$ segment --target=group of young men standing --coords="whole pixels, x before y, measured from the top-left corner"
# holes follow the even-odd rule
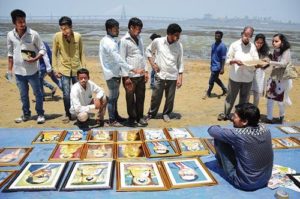
[[[162,38],[155,39],[148,47],[145,53],[142,39],[140,35],[143,25],[142,21],[135,17],[130,19],[128,25],[128,31],[118,43],[117,39],[119,32],[119,23],[114,19],[107,20],[105,24],[107,35],[101,39],[99,49],[99,56],[105,78],[109,92],[108,97],[105,96],[104,91],[89,79],[89,72],[86,65],[81,35],[72,29],[72,20],[68,17],[64,16],[59,19],[60,32],[57,32],[54,36],[52,48],[52,64],[55,76],[61,80],[65,113],[63,120],[66,124],[76,116],[79,122],[85,122],[88,118],[90,113],[94,108],[99,110],[97,121],[104,125],[103,117],[107,106],[109,117],[109,125],[117,127],[123,125],[126,120],[119,115],[117,106],[121,81],[122,81],[125,89],[128,118],[127,123],[128,126],[146,126],[148,120],[155,117],[158,111],[164,91],[166,96],[166,102],[163,111],[163,118],[167,123],[170,119],[169,115],[173,110],[176,87],[180,88],[182,84],[183,62],[183,51],[181,43],[178,42],[182,29],[178,24],[170,24],[167,29],[167,36]],[[38,33],[26,26],[26,13],[17,9],[11,12],[12,21],[15,26],[13,30],[8,33],[7,41],[8,49],[8,74],[15,74],[18,87],[20,92],[23,112],[22,116],[14,121],[22,122],[31,119],[28,91],[30,84],[33,89],[36,99],[37,123],[44,123],[45,119],[43,105],[43,95],[38,77],[38,60],[46,54],[46,49]],[[153,90],[150,109],[146,117],[144,115],[145,85],[149,78],[146,63],[145,57],[147,57],[153,70],[155,71],[155,85],[152,90]],[[21,53],[23,50],[35,52],[29,59],[24,59]],[[96,99],[92,98],[95,93]]]

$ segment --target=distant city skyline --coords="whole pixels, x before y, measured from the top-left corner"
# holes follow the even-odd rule
[[[149,1],[131,0],[113,0],[109,1],[97,0],[89,0],[85,1],[79,0],[55,0],[49,1],[29,0],[25,1],[15,0],[0,0],[0,17],[10,18],[10,12],[14,9],[23,9],[27,14],[27,16],[61,16],[65,15],[70,16],[120,16],[126,14],[126,16],[142,16],[165,17],[191,19],[192,18],[201,18],[211,16],[218,19],[227,18],[231,18],[270,19],[281,22],[290,23],[300,23],[300,13],[298,10],[300,6],[300,0],[250,0],[212,0],[208,1],[204,0],[188,0],[184,1],[174,0],[153,0]]]

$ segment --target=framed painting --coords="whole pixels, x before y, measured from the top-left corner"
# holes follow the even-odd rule
[[[17,166],[21,165],[32,150],[34,148],[30,147],[8,147],[0,149],[0,166]]]
[[[294,184],[300,188],[300,173],[295,173],[297,174],[287,174],[287,175],[294,183]]]
[[[135,130],[135,129],[133,130],[127,130],[117,131],[117,142],[126,142],[141,141],[141,139],[140,130]]]
[[[64,139],[63,137],[62,142],[78,143],[82,143],[87,142],[87,136],[88,132],[80,130],[67,130],[66,132],[65,130]]]
[[[113,161],[100,161],[98,162],[74,162],[66,178],[61,190],[65,191],[82,190],[91,190],[96,189],[94,190],[105,189],[110,189],[112,188],[113,180],[114,166]]]
[[[272,148],[275,149],[285,149],[288,147],[286,147],[277,141],[278,140],[272,139]]]
[[[28,191],[57,190],[60,181],[66,165],[66,163],[29,163],[27,162],[24,166],[19,172],[16,176],[9,184],[5,189],[5,191]]]
[[[87,143],[89,144],[85,144],[84,148],[83,157],[84,160],[91,161],[107,159],[113,159],[114,157],[114,144],[112,143]]]
[[[88,138],[88,142],[114,142],[115,140],[115,131],[103,130],[95,129],[93,129],[89,131]]]
[[[213,154],[216,154],[216,151],[214,145],[214,138],[205,138],[204,140],[210,150]]]
[[[176,149],[170,141],[166,140],[152,140],[154,141],[149,141],[145,142],[146,148],[146,153],[147,157],[152,158],[165,157],[178,156],[180,155]]]
[[[287,134],[299,134],[300,133],[299,129],[296,128],[292,126],[281,126],[277,127],[279,129],[283,132]]]
[[[189,131],[185,128],[165,128],[165,131],[169,134],[170,138],[170,139],[183,138],[190,138],[194,137],[190,131]]]
[[[84,147],[84,145],[82,144],[57,144],[55,148],[49,158],[49,161],[61,161],[61,162],[65,161],[76,160],[80,160],[81,158]]]
[[[141,130],[143,138],[144,141],[159,140],[165,140],[169,139],[168,135],[165,133],[164,129],[143,129]]]
[[[136,143],[138,142],[132,142],[128,143],[118,143],[116,146],[116,156],[118,159],[125,158],[145,158],[145,148],[143,143],[142,142]]]
[[[300,144],[300,136],[298,137],[291,137],[291,139],[292,139],[296,142]]]
[[[161,162],[169,180],[169,181],[171,188],[184,188],[191,187],[204,186],[208,186],[217,184],[217,182],[213,176],[199,158],[189,158],[187,159],[178,159],[162,160]]]
[[[204,140],[200,138],[177,138],[176,141],[177,148],[181,150],[180,151],[181,155],[186,156],[196,156],[207,155],[209,154],[209,150]]]
[[[32,144],[51,144],[60,142],[65,132],[64,130],[47,130],[45,131],[41,131],[35,138],[32,142]]]
[[[0,188],[12,177],[18,172],[14,170],[0,170]]]
[[[274,138],[274,140],[275,140],[279,143],[287,148],[299,148],[300,146],[300,144],[295,141],[289,137],[284,137],[286,138]]]
[[[121,161],[117,163],[117,191],[150,191],[167,190],[168,188],[165,182],[165,178],[159,166],[154,162],[144,161],[146,162],[131,162]]]

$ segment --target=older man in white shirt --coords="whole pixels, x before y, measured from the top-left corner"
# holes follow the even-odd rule
[[[183,61],[183,49],[182,45],[179,41],[180,35],[182,31],[181,27],[177,24],[170,24],[167,29],[167,36],[165,37],[155,39],[147,49],[146,51],[146,55],[153,69],[156,73],[155,80],[155,86],[152,93],[151,101],[151,105],[149,110],[147,120],[155,117],[158,111],[164,91],[165,91],[166,99],[165,105],[163,111],[163,118],[165,122],[169,122],[170,120],[169,114],[173,111],[176,88],[180,88],[182,85],[182,74],[184,70]],[[155,53],[155,60],[152,58]]]
[[[259,60],[259,57],[255,45],[249,40],[252,38],[254,30],[252,27],[248,26],[244,28],[244,29],[241,35],[241,39],[234,42],[230,45],[227,55],[226,63],[230,65],[229,76],[228,89],[228,93],[225,102],[224,113],[220,113],[217,120],[226,120],[231,119],[230,114],[236,99],[236,98],[239,93],[239,104],[242,104],[248,102],[253,79],[254,77],[255,67],[245,66],[243,62]]]
[[[72,86],[70,95],[71,97],[71,104],[70,113],[76,116],[79,122],[85,122],[89,119],[89,115],[94,109],[98,110],[98,114],[96,120],[96,122],[100,124],[100,126],[104,126],[104,118],[107,102],[107,98],[104,93],[103,89],[90,80],[89,79],[89,72],[86,68],[82,68],[77,71],[77,78],[79,81]],[[92,96],[95,95],[95,97]]]
[[[148,71],[144,74],[134,74],[129,71],[125,68],[122,68],[123,84],[125,88],[126,94],[127,112],[129,116],[128,121],[128,126],[132,127],[136,125],[136,121],[138,126],[146,126],[148,125],[144,118],[144,111],[145,89],[145,84],[148,79]],[[134,17],[129,20],[128,27],[129,31],[125,35],[120,41],[120,54],[122,58],[135,69],[138,70],[146,70],[146,62],[144,56],[144,52],[143,41],[139,35],[143,26],[142,20]]]

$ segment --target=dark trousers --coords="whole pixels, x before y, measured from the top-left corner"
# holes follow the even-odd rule
[[[133,91],[129,91],[125,88],[126,95],[127,111],[127,112],[129,116],[129,120],[134,121],[134,120],[139,121],[139,119],[143,118],[144,116],[144,111],[145,91],[145,77],[143,76],[141,77],[136,77],[130,78],[133,84]],[[123,85],[125,85],[124,82],[124,78],[123,81]]]
[[[167,114],[167,115],[171,113],[173,111],[175,95],[176,90],[176,86],[177,80],[165,80],[161,79],[157,76],[155,76],[155,86],[153,90],[152,89],[151,105],[148,114],[149,115],[153,117],[156,116],[160,106],[164,90],[165,92],[165,99],[166,97],[165,105],[163,111],[163,115]]]
[[[206,93],[210,95],[213,88],[215,82],[221,87],[224,92],[226,89],[224,85],[220,79],[219,77],[220,71],[211,71],[211,73],[209,81],[209,87],[207,91],[208,92]]]
[[[64,105],[66,116],[70,118],[71,117],[70,108],[71,104],[70,103],[70,98],[71,86],[77,82],[78,81],[76,76],[72,76],[72,77],[63,75],[61,78],[62,84],[63,97]]]

